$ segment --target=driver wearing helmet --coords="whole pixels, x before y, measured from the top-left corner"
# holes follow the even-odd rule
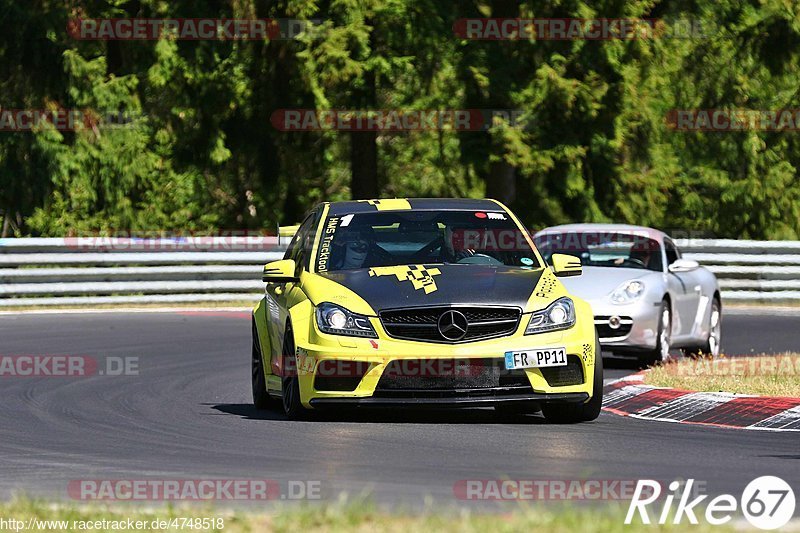
[[[366,261],[374,240],[369,228],[358,229],[352,228],[341,235],[340,247],[335,253],[333,267],[338,270],[343,270],[363,268],[368,265]]]
[[[450,226],[445,226],[444,246],[442,250],[443,262],[454,262],[456,263],[465,258],[475,256],[476,250],[465,247],[463,231],[459,233]]]
[[[626,263],[633,263],[647,268],[651,267],[650,263],[653,255],[649,249],[634,245],[631,249],[627,258],[622,258],[615,260],[615,265],[621,265]]]

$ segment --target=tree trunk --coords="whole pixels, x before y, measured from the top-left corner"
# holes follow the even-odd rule
[[[9,211],[5,211],[3,214],[3,221],[2,232],[0,233],[0,237],[7,238],[10,226],[10,218],[11,216]]]
[[[513,166],[504,161],[491,163],[486,186],[486,193],[487,197],[495,199],[507,205],[512,204],[516,197],[515,170]]]
[[[379,196],[377,177],[377,132],[371,131],[351,132],[351,199],[373,199]]]
[[[353,131],[350,136],[351,144],[351,199],[373,199],[379,197],[377,151],[377,131]],[[368,70],[364,75],[364,86],[353,90],[353,103],[360,109],[375,110],[377,100],[376,79],[374,72]],[[375,42],[375,35],[370,34],[370,45],[375,52],[379,47],[379,43]],[[371,20],[367,19],[368,23],[372,24]]]

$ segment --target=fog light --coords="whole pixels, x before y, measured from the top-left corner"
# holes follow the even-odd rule
[[[619,316],[611,316],[608,321],[608,324],[610,328],[615,329],[615,330],[619,328],[621,324],[621,320]]]

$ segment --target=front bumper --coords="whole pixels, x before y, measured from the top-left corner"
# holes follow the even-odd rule
[[[661,302],[652,302],[643,300],[629,304],[618,305],[602,300],[589,300],[594,316],[594,322],[599,334],[601,346],[605,349],[622,352],[633,351],[651,350],[655,348],[657,340],[659,321],[659,314]]]
[[[573,327],[567,330],[524,336],[527,320],[521,320],[517,331],[510,336],[460,344],[442,344],[400,340],[388,337],[377,319],[370,319],[380,338],[372,339],[334,336],[321,333],[313,320],[295,329],[297,346],[297,373],[300,386],[301,402],[307,407],[319,408],[331,406],[416,406],[463,407],[525,402],[535,403],[554,401],[588,401],[593,392],[595,337],[591,315],[587,305]],[[559,375],[552,368],[566,371],[567,367],[535,368],[505,372],[503,364],[505,351],[564,346],[568,355],[570,373]],[[452,379],[452,385],[422,376],[401,376],[405,381],[387,381],[394,364],[439,362],[445,370],[444,380]],[[357,375],[351,390],[331,390],[320,385],[320,376],[330,377],[331,372],[322,370],[331,367],[335,370],[345,363],[358,366],[364,372]],[[489,377],[494,380],[480,383],[480,376],[459,380],[457,367],[454,374],[446,374],[450,360],[495,370]],[[513,376],[502,373],[515,372]],[[420,365],[411,364],[412,369]]]

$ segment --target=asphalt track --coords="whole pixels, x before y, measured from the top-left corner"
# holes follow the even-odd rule
[[[250,403],[249,367],[250,323],[247,314],[119,314],[0,316],[0,355],[51,354],[138,358],[139,374],[127,376],[55,377],[2,377],[0,385],[0,497],[8,498],[15,490],[65,500],[70,479],[140,479],[255,478],[321,481],[324,498],[369,494],[380,504],[418,506],[428,501],[454,505],[476,505],[454,499],[453,484],[464,479],[698,479],[710,493],[740,493],[747,482],[761,475],[779,475],[800,491],[800,438],[798,434],[735,430],[644,421],[603,413],[595,423],[563,426],[546,424],[540,416],[498,416],[492,410],[359,412],[310,422],[290,422],[277,412],[255,412]],[[800,316],[758,315],[726,315],[722,342],[727,353],[774,352],[797,349],[800,344]],[[608,361],[606,378],[621,377],[636,367]]]

